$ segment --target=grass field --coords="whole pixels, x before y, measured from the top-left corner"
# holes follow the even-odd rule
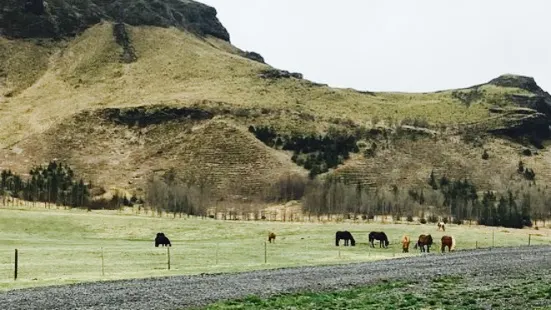
[[[404,234],[415,236],[422,233],[431,233],[436,241],[434,252],[438,250],[440,238],[444,233],[436,231],[435,225],[377,224],[357,223],[299,223],[218,221],[207,219],[160,217],[112,211],[87,212],[80,210],[66,210],[24,207],[0,209],[0,289],[5,290],[27,287],[103,280],[189,274],[231,272],[282,267],[360,262],[419,254],[415,251],[403,255],[398,240]],[[495,246],[527,245],[531,233],[531,244],[551,244],[550,230],[521,230],[450,225],[445,233],[456,237],[458,250],[479,247],[491,247],[493,233]],[[367,232],[384,230],[392,242],[388,249],[370,248],[367,244]],[[352,232],[358,244],[354,247],[334,247],[334,231],[347,229]],[[153,240],[156,233],[162,231],[171,239],[173,246],[170,250],[171,267],[168,271],[167,249],[154,247]],[[17,282],[13,280],[14,249],[19,250],[19,273]],[[274,231],[278,236],[275,244],[264,245],[269,231]]]
[[[375,309],[471,309],[551,309],[551,289],[548,284],[551,279],[549,275],[528,278],[516,276],[505,276],[496,281],[472,280],[462,276],[441,277],[425,281],[416,281],[386,282],[366,287],[336,292],[318,293],[309,293],[280,296],[264,300],[254,296],[239,300],[218,303],[204,308],[210,310],[247,309]]]

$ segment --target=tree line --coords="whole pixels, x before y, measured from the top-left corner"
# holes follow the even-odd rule
[[[157,214],[170,213],[175,217],[184,215],[191,216],[207,216],[207,210],[210,205],[211,199],[211,191],[206,180],[195,181],[185,180],[178,177],[174,169],[171,169],[161,176],[150,175],[146,183],[146,194],[145,201],[148,207]]]
[[[411,221],[415,217],[419,217],[421,222],[435,222],[441,220],[458,224],[469,222],[476,222],[483,225],[519,228],[532,225],[534,220],[543,221],[551,218],[551,192],[533,185],[523,186],[513,186],[501,191],[480,191],[470,179],[451,179],[444,175],[438,178],[432,171],[427,180],[429,186],[418,189],[402,189],[395,185],[385,188],[379,188],[357,183],[348,182],[345,178],[329,175],[322,179],[311,180],[297,176],[282,176],[263,197],[269,201],[302,200],[303,212],[307,217],[337,216],[354,219],[371,219],[378,215],[389,215],[395,218],[406,218]]]
[[[21,199],[33,202],[42,202],[47,205],[50,204],[61,205],[73,207],[82,207],[87,206],[90,200],[90,189],[93,187],[91,183],[85,184],[84,180],[76,178],[73,171],[69,166],[52,160],[47,166],[37,166],[31,169],[29,173],[29,177],[25,178],[9,170],[2,170],[0,173],[0,192],[3,204],[6,204],[6,199],[13,198]]]

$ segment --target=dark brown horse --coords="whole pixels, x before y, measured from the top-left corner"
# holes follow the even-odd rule
[[[387,235],[383,232],[370,232],[368,236],[370,245],[372,247],[374,247],[374,241],[378,239],[380,247],[388,248],[389,242]]]
[[[421,234],[423,235],[420,235],[418,240],[414,247],[416,250],[419,246],[421,252],[425,252],[430,253],[430,247],[433,243],[433,240],[431,234],[427,235]]]
[[[442,243],[441,248],[442,253],[446,252],[445,251],[445,248],[448,247],[448,252],[454,251],[455,249],[455,239],[451,236],[443,236],[441,240]]]
[[[272,243],[272,239],[275,244],[276,234],[272,232],[270,232],[268,236],[268,240],[271,244]]]

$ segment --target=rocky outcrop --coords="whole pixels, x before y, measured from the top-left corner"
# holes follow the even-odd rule
[[[490,81],[489,83],[497,86],[506,87],[511,87],[523,89],[537,94],[541,93],[545,93],[537,84],[534,78],[525,76],[514,75],[506,74],[508,75],[503,75]]]
[[[191,0],[115,0],[111,1],[99,0],[81,0],[77,1],[65,0],[1,0],[0,5],[0,35],[16,38],[59,38],[76,35],[91,26],[103,20],[114,21],[134,25],[148,25],[166,27],[172,26],[184,29],[202,36],[210,35],[228,41],[230,37],[227,31],[216,17],[217,13],[214,8]]]
[[[252,60],[255,61],[265,64],[265,60],[264,59],[260,54],[255,52],[251,52],[247,51],[248,52],[243,52],[242,55],[244,57]]]
[[[260,78],[271,79],[292,78],[299,79],[303,79],[303,75],[300,73],[291,72],[284,70],[280,70],[272,68],[264,70],[260,74]]]
[[[541,146],[541,142],[550,138],[551,136],[549,117],[546,115],[535,110],[526,108],[502,108],[494,107],[489,110],[490,112],[501,115],[497,123],[492,125],[488,132],[494,134],[507,136],[516,140],[521,140],[527,138],[529,142],[540,148]]]
[[[128,33],[126,27],[124,23],[117,23],[113,25],[113,34],[117,43],[124,49],[121,55],[121,61],[124,63],[131,63],[137,61],[137,56],[135,51],[131,43],[129,34]]]

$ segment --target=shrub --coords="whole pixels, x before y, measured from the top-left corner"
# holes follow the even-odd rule
[[[413,217],[410,215],[407,216],[407,221],[409,222],[413,222]]]
[[[438,217],[434,215],[430,215],[427,219],[429,223],[438,223],[439,220]]]
[[[489,155],[485,149],[484,152],[482,156],[483,161],[484,160],[488,160],[489,159]]]
[[[428,221],[424,218],[421,218],[420,221],[421,224],[426,224],[427,222]]]

